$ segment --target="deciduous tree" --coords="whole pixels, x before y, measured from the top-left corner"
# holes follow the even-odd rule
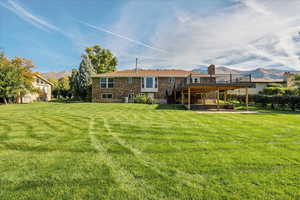
[[[110,50],[106,49],[103,48],[98,45],[94,45],[96,46],[89,47],[85,49],[86,56],[88,56],[91,61],[91,63],[96,73],[103,73],[116,71],[116,68],[118,63],[117,59],[112,53]]]

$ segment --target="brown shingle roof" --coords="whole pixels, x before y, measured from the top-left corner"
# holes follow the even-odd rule
[[[185,77],[191,75],[189,74],[196,75],[201,75],[200,73],[185,71],[186,70],[168,69],[140,69],[134,70],[136,69],[133,69],[129,70],[125,70],[113,72],[98,74],[92,77],[142,77],[146,76],[165,77]]]

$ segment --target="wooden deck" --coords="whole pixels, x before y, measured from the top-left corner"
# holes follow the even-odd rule
[[[185,101],[188,109],[197,108],[203,108],[203,110],[206,106],[209,110],[209,107],[217,107],[217,109],[221,109],[222,106],[226,108],[227,95],[227,91],[231,90],[245,88],[246,98],[245,100],[247,109],[248,109],[248,88],[249,88],[255,85],[251,81],[251,76],[244,76],[240,75],[239,77],[234,77],[231,75],[213,75],[205,82],[201,82],[197,83],[193,82],[192,77],[189,77],[180,84],[174,91],[181,93],[181,104],[185,105]],[[215,93],[216,101],[216,105],[209,105],[203,104],[199,107],[195,101],[191,103],[191,98],[197,98],[200,94],[201,98],[206,98],[208,93]],[[224,92],[224,97],[225,105],[220,105],[220,92]]]

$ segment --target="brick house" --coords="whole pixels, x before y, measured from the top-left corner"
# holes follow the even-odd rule
[[[215,66],[211,65],[208,69],[208,74],[204,74],[182,70],[166,69],[137,69],[127,70],[98,74],[92,77],[92,101],[95,102],[107,103],[114,102],[125,102],[127,101],[132,102],[135,96],[143,95],[154,98],[156,102],[161,104],[170,103],[175,103],[186,104],[189,109],[191,104],[214,104],[218,103],[218,95],[219,91],[231,90],[239,88],[247,88],[252,86],[248,83],[252,80],[246,77],[239,77],[219,76],[215,74]]]
[[[125,97],[129,97],[128,98],[130,102],[135,96],[142,95],[148,96],[154,98],[159,103],[168,103],[168,98],[174,94],[174,88],[177,88],[184,80],[187,76],[193,75],[195,81],[200,81],[202,76],[207,77],[207,75],[203,75],[199,73],[190,72],[182,70],[159,70],[134,69],[132,70],[126,70],[102,74],[97,75],[93,77],[92,92],[92,97],[93,102],[124,102]]]

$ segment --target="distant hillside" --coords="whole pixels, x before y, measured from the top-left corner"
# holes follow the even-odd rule
[[[247,75],[252,74],[250,75],[254,78],[264,78],[279,79],[283,78],[284,71],[285,72],[289,70],[282,70],[272,69],[258,68],[254,70],[250,70],[246,71],[232,69],[227,67],[217,67],[216,69],[216,73],[219,74],[240,74]],[[194,72],[207,73],[207,66],[206,68],[203,66],[199,66],[201,67],[191,70]]]
[[[67,77],[71,75],[71,72],[69,71],[64,71],[60,72],[52,72],[42,73],[42,76],[46,78],[46,79],[51,78],[58,80],[58,79],[63,77]]]

